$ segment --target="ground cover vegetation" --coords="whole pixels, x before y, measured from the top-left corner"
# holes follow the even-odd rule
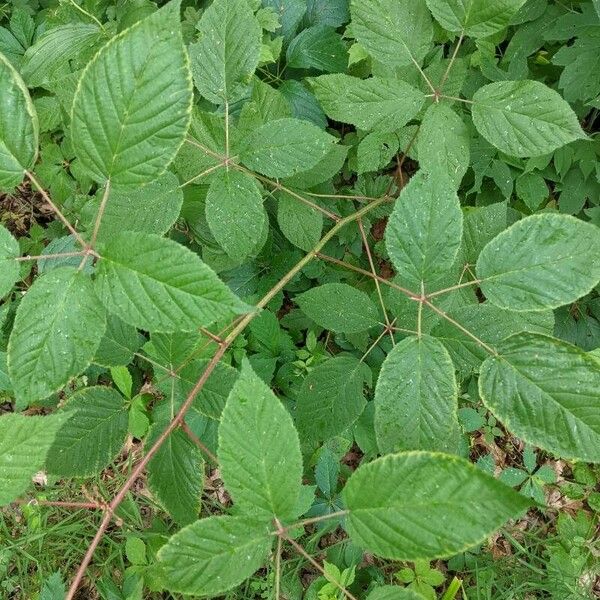
[[[15,0],[0,5],[0,597],[15,600],[183,598],[198,597],[306,600],[590,599],[600,594],[597,527],[600,508],[600,3],[596,0],[183,0]]]

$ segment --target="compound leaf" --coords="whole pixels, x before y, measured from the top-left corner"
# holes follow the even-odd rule
[[[477,261],[476,271],[482,292],[490,302],[501,308],[526,311],[553,308],[572,302],[589,292],[600,281],[600,228],[567,215],[544,213],[525,218],[509,227],[489,242],[481,252]]]
[[[395,0],[351,0],[351,31],[363,48],[374,58],[389,66],[406,66],[414,62],[421,64],[431,45],[433,37],[433,26],[430,14],[424,0],[412,0],[408,2],[399,2]]]
[[[365,292],[343,283],[328,283],[311,289],[297,296],[295,300],[303,312],[320,326],[331,331],[342,333],[355,333],[364,331],[378,324],[379,320],[377,307]]]
[[[511,20],[525,2],[525,0],[426,0],[428,6],[436,20],[446,29],[455,33],[463,32],[467,35],[478,38],[484,38],[500,31],[511,24]]]
[[[177,429],[170,434],[150,461],[147,468],[148,476],[148,482],[150,490],[171,516],[180,525],[188,525],[197,519],[200,509],[204,475],[204,462],[201,451],[192,441],[183,430]],[[146,447],[151,447],[166,426],[166,423],[159,422],[153,426],[147,438]]]
[[[298,436],[290,415],[267,385],[253,372],[249,364],[245,364],[240,375],[229,396],[221,417],[218,454],[222,479],[235,502],[246,510],[268,519],[274,516],[285,519],[293,516],[300,491],[302,472],[302,461]]]
[[[8,346],[8,369],[19,405],[25,406],[42,399],[57,391],[72,378],[80,374],[91,362],[105,330],[105,311],[95,293],[92,282],[88,275],[73,268],[65,267],[52,270],[35,280],[18,307]]]
[[[0,189],[11,190],[23,181],[24,171],[31,168],[36,161],[38,148],[38,121],[34,106],[24,83],[15,69],[4,55],[0,53]]]
[[[296,418],[299,429],[307,439],[325,441],[343,432],[357,420],[366,405],[363,389],[365,378],[369,376],[369,368],[354,357],[349,355],[339,355],[316,366],[305,378],[298,394],[296,408]]]
[[[551,337],[533,333],[521,333],[510,337],[499,345],[498,356],[491,356],[482,364],[479,382],[480,394],[486,405],[512,432],[528,442],[564,458],[600,463],[600,364],[579,348]]]
[[[0,225],[0,298],[4,297],[10,292],[14,285],[20,278],[20,272],[19,263],[15,260],[20,254],[20,249],[18,243],[8,230],[4,226]]]
[[[183,43],[179,18],[180,0],[174,0],[109,41],[86,67],[79,82],[72,109],[72,142],[74,152],[90,177],[101,184],[110,178],[113,184],[138,184],[152,181],[162,174],[175,156],[184,139],[190,120],[192,101],[192,88],[188,60]]]
[[[199,41],[190,45],[189,49],[195,85],[201,94],[211,102],[217,104],[239,100],[243,94],[259,62],[262,36],[261,28],[247,0],[221,0],[212,3],[202,16],[197,26],[200,33]]]
[[[375,430],[379,448],[384,453],[406,450],[453,450],[456,445],[458,398],[458,390],[452,361],[447,351],[439,341],[429,336],[410,336],[394,346],[383,363],[375,390]]]
[[[382,557],[400,560],[432,559],[451,556],[481,542],[509,519],[517,517],[530,505],[531,501],[485,473],[467,460],[454,456],[428,452],[407,452],[383,457],[358,468],[349,479],[342,494],[346,507],[349,511],[346,526],[351,539],[365,549]]]
[[[386,231],[386,248],[399,276],[413,286],[433,281],[448,272],[456,259],[462,236],[462,213],[457,195],[448,179],[437,174],[426,174],[421,172],[417,174],[403,190],[390,217]]]
[[[212,234],[229,257],[238,262],[242,262],[256,248],[256,242],[260,237],[267,223],[267,215],[263,205],[263,201],[260,190],[254,178],[239,171],[230,169],[221,171],[213,177],[207,194],[205,203],[206,219]]]
[[[424,94],[404,81],[374,77],[365,80],[343,74],[321,76],[312,80],[312,87],[327,116],[335,120],[352,124],[359,128],[366,130],[397,131],[418,113],[425,100]]]
[[[278,178],[291,176],[299,172],[309,170],[328,154],[334,142],[335,138],[307,121],[291,118],[282,118],[264,124],[250,134],[244,141],[240,150],[240,159],[248,167],[270,177]]]
[[[165,575],[168,589],[172,591],[190,595],[217,596],[234,587],[249,577],[262,566],[271,547],[273,539],[265,523],[256,522],[245,517],[225,516],[215,516],[199,520],[176,533],[159,551],[158,558]]]
[[[220,319],[226,319],[249,309],[221,282],[213,271],[194,253],[177,242],[151,234],[124,231],[116,234],[102,246],[102,257],[97,266],[97,288],[99,296],[109,310],[131,325],[151,331],[175,332],[180,331],[191,331],[201,326],[207,326]]]
[[[10,413],[0,417],[0,506],[6,505],[14,500],[27,489],[33,475],[43,467],[47,453],[64,421],[65,417],[61,415],[43,416],[26,416],[14,413]]]
[[[577,139],[586,137],[575,114],[566,101],[556,92],[539,81],[523,80],[521,81],[502,81],[489,84],[480,88],[473,97],[472,114],[474,125],[482,136],[490,143],[507,154],[520,157],[529,157],[547,154]]]
[[[113,460],[125,442],[128,426],[128,411],[123,397],[113,388],[96,386],[80,390],[70,397],[65,412],[72,416],[61,429],[59,434],[49,450],[46,465],[50,473],[65,477],[87,477],[97,474]]]

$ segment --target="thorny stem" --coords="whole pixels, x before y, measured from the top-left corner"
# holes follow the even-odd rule
[[[422,333],[422,314],[423,304],[425,300],[426,296],[425,295],[424,283],[425,282],[421,281],[421,295],[418,300],[419,304],[418,306],[417,323],[417,337],[421,339]]]
[[[208,168],[190,179],[186,181],[178,186],[180,188],[186,187],[188,185],[217,170],[223,167],[227,163],[223,162]]]
[[[88,245],[82,237],[66,218],[58,207],[54,203],[35,177],[30,171],[26,170],[25,175],[37,189],[37,190],[42,196],[45,202],[50,206],[57,216],[84,249],[86,252],[88,249]]]
[[[476,279],[475,280],[457,284],[456,285],[441,289],[426,295],[430,299],[462,288],[480,284],[482,280]]]
[[[280,596],[280,590],[281,568],[281,562],[282,544],[283,540],[281,536],[279,536],[277,542],[275,558],[275,600],[279,600]]]
[[[97,24],[103,33],[106,33],[105,27],[103,25],[95,16],[84,9],[80,6],[73,0],[69,0],[72,6],[76,8],[79,11],[91,19]]]
[[[110,178],[106,183],[106,184],[96,218],[94,224],[92,235],[88,246],[86,249],[85,254],[79,266],[79,270],[81,270],[85,264],[88,256],[94,249],[101,223],[106,207],[110,193],[111,185]]]
[[[77,251],[75,252],[67,252],[51,254],[41,255],[27,255],[22,257],[18,257],[14,258],[15,261],[20,262],[24,261],[41,260],[55,259],[60,258],[77,257],[86,255],[85,251]]]
[[[125,498],[132,485],[141,475],[149,462],[172,432],[183,423],[186,414],[198,394],[225,353],[227,349],[259,312],[255,311],[244,316],[220,345],[200,377],[188,395],[175,416],[133,470],[119,491],[110,503],[92,541],[89,546],[71,584],[65,600],[73,600],[95,551],[103,536],[110,522],[112,514]],[[378,206],[391,200],[387,195],[367,205],[336,223],[308,254],[303,257],[256,305],[256,309],[262,309],[293,279],[344,226],[360,218]]]
[[[431,81],[424,72],[423,70],[416,59],[411,55],[411,59],[413,63],[416,67],[420,74],[423,78],[429,88],[430,88],[434,95],[438,95],[438,93]]]
[[[390,323],[382,293],[380,283],[377,278],[377,275],[369,244],[367,236],[361,219],[358,219],[357,222],[368,258],[369,263],[376,289],[378,297],[382,310],[386,326],[386,332],[388,332],[393,346],[395,343],[393,333],[390,328]]]
[[[448,65],[438,86],[437,93],[439,95],[441,95],[444,85],[450,73],[452,67],[456,59],[459,50],[462,44],[464,37],[464,31],[462,31],[453,52]]]
[[[184,420],[181,424],[181,428],[195,445],[207,456],[214,465],[218,465],[218,460],[216,456],[210,451],[189,427]]]
[[[394,319],[391,324],[385,326],[383,330],[374,341],[367,349],[364,353],[359,362],[363,362],[370,353],[379,343],[384,336],[389,332],[393,346],[395,342],[393,335],[393,325],[397,319]]]

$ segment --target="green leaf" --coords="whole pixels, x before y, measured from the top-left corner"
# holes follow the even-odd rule
[[[188,62],[182,39],[179,18],[180,0],[174,0],[109,41],[87,66],[79,82],[73,105],[71,138],[74,152],[90,177],[101,184],[110,178],[113,184],[138,184],[150,182],[163,173],[176,154],[183,141],[190,122],[192,99],[192,88]]]
[[[480,38],[487,37],[502,30],[510,24],[513,17],[525,2],[525,0],[427,0],[427,4],[435,19],[446,29],[455,33],[464,33],[469,36]]]
[[[14,500],[26,490],[31,482],[31,478],[43,467],[48,450],[52,444],[58,431],[65,421],[65,417],[56,415],[42,417],[38,416],[26,416],[14,413],[9,413],[0,417],[0,506],[6,505]]]
[[[348,59],[346,47],[340,34],[336,33],[335,28],[323,24],[319,24],[305,29],[291,41],[287,49],[286,58],[288,67],[307,69],[315,69],[325,72],[335,73],[344,71],[347,67]]]
[[[108,315],[106,330],[99,345],[94,357],[93,362],[99,365],[106,367],[126,366],[133,360],[135,352],[143,345],[145,338],[132,326],[124,322],[114,315]]]
[[[168,171],[154,181],[142,186],[112,188],[102,218],[97,238],[100,241],[108,241],[114,235],[123,230],[125,222],[127,230],[158,234],[166,234],[177,219],[183,203],[183,192],[179,187],[179,183],[177,177]],[[103,190],[98,192],[91,221],[95,221]]]
[[[385,558],[401,560],[432,559],[451,556],[480,543],[509,519],[518,517],[530,504],[529,500],[483,472],[465,459],[438,453],[422,452],[409,452],[383,457],[358,468],[349,479],[342,494],[348,513],[346,526],[351,539],[366,550]]]
[[[526,312],[518,312],[502,309],[486,302],[461,307],[448,313],[451,318],[473,334],[482,342],[493,348],[509,335],[525,331],[552,334],[554,327],[554,315],[552,311]],[[442,319],[439,324],[434,327],[431,334],[442,342],[450,354],[457,369],[465,376],[478,369],[482,362],[490,354],[480,344],[448,320]]]
[[[533,333],[522,333],[507,338],[498,348],[499,355],[489,357],[482,365],[479,382],[480,394],[486,405],[512,432],[526,441],[563,458],[600,463],[600,364],[580,349],[572,345],[547,336]]]
[[[419,159],[419,165],[424,172],[434,175],[445,174],[457,190],[469,166],[470,160],[470,134],[467,126],[451,107],[443,103],[434,103],[427,110],[423,118],[417,139],[417,151]]]
[[[147,468],[148,476],[148,483],[150,490],[178,525],[188,525],[197,519],[201,505],[201,497],[204,480],[204,461],[200,450],[182,429],[178,429],[170,434],[150,461]],[[146,449],[150,448],[165,428],[167,423],[158,422],[150,430],[146,443]]]
[[[397,134],[393,132],[383,132],[375,131],[365,136],[360,142],[357,148],[357,164],[356,171],[360,174],[371,171],[376,171],[386,166],[398,152],[399,146],[399,138]]]
[[[287,177],[314,167],[320,160],[326,156],[335,142],[335,138],[308,122],[292,118],[284,118],[272,121],[263,125],[257,129],[245,139],[240,150],[240,158],[244,165],[265,175],[276,178]]]
[[[128,414],[124,399],[116,390],[101,385],[80,390],[71,396],[66,406],[66,413],[72,416],[62,428],[48,453],[46,467],[50,473],[64,477],[89,477],[97,474],[113,460],[124,444],[128,426]]]
[[[49,83],[60,74],[61,69],[68,66],[69,62],[80,57],[82,53],[92,49],[104,40],[105,36],[97,25],[89,23],[79,23],[73,22],[48,29],[25,53],[22,68],[23,77],[29,87],[39,87]]]
[[[20,249],[18,243],[11,234],[4,226],[0,225],[0,298],[6,296],[12,289],[14,285],[20,278],[20,268],[19,263],[14,259],[20,256]]]
[[[486,245],[477,261],[476,271],[482,292],[490,302],[501,308],[526,311],[553,308],[572,302],[589,292],[600,281],[600,228],[569,216],[545,213],[522,219],[501,233]]]
[[[462,213],[457,195],[452,186],[446,178],[437,174],[418,173],[403,190],[395,205],[386,230],[386,245],[388,253],[400,278],[405,278],[409,285],[416,286],[423,282],[431,282],[448,272],[455,260],[461,243],[462,233]]]
[[[41,590],[39,600],[63,600],[66,595],[66,589],[59,572],[55,572],[45,580]]]
[[[549,191],[546,183],[543,177],[537,173],[523,173],[516,181],[516,191],[517,195],[531,211],[535,211],[549,196]]]
[[[266,384],[254,373],[249,365],[245,364],[239,377],[230,394],[221,417],[218,453],[221,476],[234,502],[244,509],[267,519],[276,516],[283,519],[293,517],[301,486],[302,470],[302,460],[298,438],[291,416]]]
[[[249,175],[233,169],[227,170],[223,169],[213,177],[206,198],[205,208],[207,221],[211,232],[219,244],[230,258],[238,262],[242,262],[252,253],[256,246],[256,242],[267,223],[267,215],[263,205],[263,201],[260,190],[254,178]]]
[[[429,336],[410,336],[395,345],[387,356],[382,366],[375,391],[375,430],[379,448],[384,453],[406,450],[454,450],[457,442],[458,423],[457,419],[458,399],[458,390],[452,361],[447,351],[439,341]]]
[[[155,235],[136,232],[119,232],[101,247],[102,258],[97,267],[97,288],[99,296],[109,311],[134,326],[151,331],[173,332],[178,331],[191,331],[201,326],[205,327],[218,320],[229,318],[249,309],[220,281],[212,270],[202,262],[196,254],[176,242]]]
[[[391,585],[387,585],[375,589],[367,596],[367,600],[423,600],[424,597],[410,589]]]
[[[253,521],[245,517],[223,516],[215,516],[197,521],[178,532],[158,551],[158,559],[166,578],[166,586],[170,591],[192,595],[217,596],[236,586],[249,577],[263,565],[271,548],[273,539],[266,524]]]
[[[306,376],[298,393],[296,405],[296,420],[300,431],[306,439],[324,441],[340,434],[353,424],[361,414],[366,404],[363,389],[365,375],[369,376],[369,368],[354,357],[349,355],[339,355],[318,365]]]
[[[396,131],[417,115],[425,100],[424,93],[401,80],[372,77],[365,80],[343,74],[321,76],[312,80],[312,88],[327,115],[334,120],[352,124],[363,130]]]
[[[539,81],[524,80],[522,81],[502,81],[489,84],[480,88],[473,97],[472,114],[474,125],[483,137],[494,146],[507,154],[520,157],[537,156],[547,154],[577,139],[585,138],[577,117],[569,105],[559,94]]]
[[[278,195],[277,221],[282,232],[291,243],[303,250],[307,252],[311,251],[321,237],[323,226],[323,213],[301,202],[297,199],[284,192]]]
[[[189,49],[195,85],[201,94],[211,102],[217,104],[239,100],[243,95],[258,64],[262,37],[261,28],[251,9],[247,0],[223,0],[212,3],[204,13],[197,27],[200,32],[200,40],[190,45]]]
[[[95,293],[89,276],[73,268],[67,267],[53,270],[35,280],[18,307],[8,346],[8,367],[18,403],[25,406],[45,398],[62,387],[72,378],[80,374],[90,363],[97,349],[105,329],[105,311]]]
[[[351,13],[352,17],[351,28],[352,33],[363,48],[374,58],[388,66],[407,66],[414,62],[421,64],[431,46],[433,35],[433,27],[430,14],[424,0],[412,0],[408,2],[399,2],[395,0],[351,0]]]
[[[376,306],[366,293],[347,284],[339,283],[330,283],[312,288],[296,297],[295,301],[303,312],[320,326],[329,330],[340,333],[355,333],[364,331],[378,324],[379,320],[378,310]]]
[[[24,171],[30,169],[36,161],[38,148],[38,122],[36,112],[26,87],[20,76],[4,55],[0,53],[0,190],[11,190],[22,182]]]

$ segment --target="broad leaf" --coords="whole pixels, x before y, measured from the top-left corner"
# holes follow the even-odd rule
[[[494,34],[511,24],[512,18],[526,1],[524,0],[426,0],[428,6],[436,20],[446,29],[455,33],[464,33],[472,37],[483,38]]]
[[[473,97],[472,114],[474,125],[482,136],[494,146],[507,154],[520,157],[537,156],[547,154],[577,139],[586,137],[575,114],[566,101],[555,91],[538,81],[523,80],[521,81],[502,81],[489,84],[480,88]]]
[[[321,24],[305,29],[293,39],[288,48],[286,55],[288,67],[310,69],[316,69],[320,71],[333,73],[342,72],[346,69],[348,61],[347,49],[340,34],[336,33],[335,28]]]
[[[20,268],[19,263],[15,260],[20,254],[20,249],[18,243],[11,234],[5,227],[0,225],[0,298],[4,297],[10,292],[14,285],[20,278]]]
[[[414,62],[421,64],[432,44],[433,28],[431,17],[424,0],[412,0],[408,2],[400,2],[396,0],[351,0],[351,31],[363,48],[374,58],[390,66],[406,66]]]
[[[392,585],[387,585],[375,589],[367,596],[367,600],[423,600],[424,597],[410,589]]]
[[[272,545],[273,537],[264,523],[258,523],[245,517],[223,516],[216,516],[197,521],[178,532],[159,550],[158,559],[166,578],[167,588],[171,591],[190,595],[217,596],[236,586],[249,577],[262,566]]]
[[[346,526],[351,539],[365,549],[382,557],[400,560],[432,559],[451,556],[479,543],[510,519],[518,517],[530,504],[529,500],[464,459],[437,453],[421,452],[407,452],[383,457],[358,468],[347,482],[342,495],[349,513]]]
[[[31,416],[13,413],[0,416],[0,506],[6,505],[14,500],[27,489],[31,482],[31,478],[43,467],[48,450],[53,442],[58,431],[65,421],[63,416],[54,415],[47,417]]]
[[[248,167],[270,177],[278,178],[291,176],[299,172],[305,171],[313,167],[323,158],[327,155],[335,141],[334,137],[306,121],[292,118],[283,118],[266,123],[257,129],[245,139],[240,150],[240,159]]]
[[[18,403],[23,407],[44,398],[57,391],[73,377],[79,375],[90,363],[97,349],[105,329],[105,311],[95,293],[89,276],[70,267],[53,270],[38,278],[25,295],[18,308],[8,347],[8,366]]]
[[[254,249],[268,220],[260,190],[254,178],[249,175],[233,169],[227,170],[223,169],[213,177],[206,198],[205,208],[207,222],[213,236],[229,257],[235,261],[240,262],[247,258]]]
[[[434,338],[427,336],[418,337],[410,336],[395,345],[385,359],[380,372],[375,392],[375,419],[374,424],[378,445],[383,454],[403,450],[455,450],[457,443],[458,422],[457,418],[458,400],[458,391],[452,360],[443,345]]]
[[[18,73],[4,55],[0,53],[0,189],[11,190],[23,181],[24,171],[31,168],[36,161],[38,146],[38,122],[36,112],[26,87]]]
[[[514,310],[542,310],[567,304],[588,293],[600,281],[600,228],[569,216],[545,213],[522,219],[501,233],[486,245],[479,256],[476,269],[481,289],[488,300],[499,307]]]
[[[290,242],[304,251],[309,252],[318,243],[321,238],[323,226],[323,213],[302,202],[286,193],[277,194],[278,205],[277,210],[277,221],[282,232]]]
[[[82,389],[69,398],[65,411],[71,418],[61,429],[48,454],[46,465],[50,473],[64,477],[89,477],[97,474],[113,460],[124,444],[128,426],[128,411],[123,397],[113,388],[97,386]]]
[[[99,365],[107,367],[126,366],[133,360],[135,352],[143,345],[145,339],[134,327],[123,321],[114,315],[108,315],[106,330],[102,338],[94,357],[93,362]]]
[[[355,333],[366,330],[378,324],[379,320],[378,310],[376,306],[366,293],[347,284],[339,283],[328,283],[311,289],[297,296],[295,300],[303,312],[320,326],[329,330],[340,333]]]
[[[87,52],[107,40],[106,34],[94,23],[73,22],[53,27],[47,31],[25,52],[22,70],[23,77],[29,87],[36,87],[45,85],[52,81],[64,67],[68,65],[69,61],[79,58],[82,52]]]
[[[110,190],[110,195],[103,214],[97,240],[108,241],[114,235],[124,229],[125,223],[127,230],[159,234],[166,234],[177,219],[183,203],[183,192],[179,187],[177,177],[168,171],[154,181],[142,186],[130,187],[117,187]],[[94,203],[93,220],[95,221],[103,190],[99,190]]]
[[[221,418],[218,454],[221,476],[235,503],[246,511],[268,519],[276,516],[283,519],[293,517],[301,486],[302,470],[302,460],[298,438],[291,416],[266,384],[246,364],[231,392]]]
[[[122,232],[113,236],[101,249],[102,258],[97,267],[97,291],[108,310],[134,326],[151,331],[191,331],[201,326],[205,327],[218,320],[228,318],[245,311],[247,307],[220,281],[212,270],[202,262],[196,254],[176,242],[155,235],[136,232]]]
[[[462,214],[458,198],[451,184],[443,175],[418,173],[404,189],[396,203],[386,229],[386,245],[388,253],[400,278],[413,287],[422,283],[432,282],[449,271],[456,258],[462,237]]]
[[[359,128],[367,130],[396,131],[413,118],[419,111],[425,100],[424,94],[402,80],[373,77],[365,80],[342,74],[336,75],[325,75],[312,80],[313,91],[328,116],[335,120],[352,124]]]
[[[105,45],[87,66],[79,82],[72,110],[72,137],[73,150],[90,177],[101,183],[109,179],[115,184],[137,184],[149,182],[161,175],[175,156],[185,136],[190,120],[192,93],[188,62],[182,39],[179,18],[180,0],[172,0],[169,4],[140,21]]]
[[[470,134],[466,125],[452,108],[443,103],[434,103],[428,109],[423,118],[417,139],[417,151],[419,159],[419,165],[422,170],[435,176],[442,174],[447,176],[457,190],[469,166],[470,158]]]
[[[296,405],[296,418],[299,430],[306,439],[323,441],[331,438],[343,432],[357,420],[366,405],[363,389],[364,382],[370,375],[368,367],[351,355],[339,355],[318,365],[306,376],[298,393]]]
[[[486,405],[514,434],[535,445],[563,458],[600,463],[600,364],[579,348],[553,338],[533,333],[522,333],[507,338],[498,348],[499,355],[489,357],[482,365],[479,382],[480,394]]]
[[[489,351],[484,348],[480,342],[494,348],[507,336],[526,331],[539,333],[552,334],[554,327],[554,315],[552,311],[526,312],[518,312],[502,309],[487,302],[463,306],[449,313],[450,318],[478,338],[479,342],[452,323],[444,319],[432,330],[431,334],[442,342],[450,354],[457,369],[465,376],[478,369],[481,364],[489,355]]]
[[[148,483],[150,490],[178,525],[188,525],[197,519],[200,511],[204,474],[204,461],[200,450],[182,429],[178,429],[171,433],[150,461],[147,468],[148,478]],[[150,448],[168,424],[160,422],[154,425],[150,431],[146,443],[146,448]]]
[[[217,104],[239,100],[242,96],[259,62],[262,35],[261,28],[251,9],[247,0],[222,0],[212,3],[202,16],[197,26],[200,33],[199,41],[190,45],[189,49],[195,85],[201,94],[211,102]]]

